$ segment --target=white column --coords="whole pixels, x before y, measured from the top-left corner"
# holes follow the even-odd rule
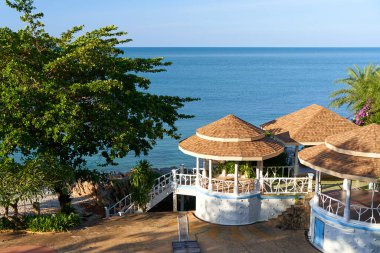
[[[351,185],[352,181],[351,180],[347,180],[347,188],[345,192],[346,192],[345,201],[344,217],[347,222],[350,220],[350,203],[351,195]]]
[[[313,173],[308,173],[308,193],[312,192],[312,182],[314,175]]]
[[[349,180],[345,179],[344,178],[343,183],[342,189],[345,191],[347,191],[348,187],[348,181]]]
[[[238,195],[238,165],[239,167],[238,162],[235,162],[235,166],[234,181],[234,194],[237,195]]]
[[[209,160],[209,182],[208,191],[211,192],[213,191],[212,186],[212,160]]]
[[[199,169],[200,161],[199,157],[196,157],[196,183],[195,181],[197,187],[198,185],[199,187]]]
[[[207,177],[206,173],[206,169],[207,161],[206,159],[203,159],[203,169],[202,173],[203,177],[207,178],[205,177]]]
[[[299,169],[298,156],[298,152],[299,146],[297,145],[296,144],[295,149],[294,165],[294,176],[297,176],[299,173]]]
[[[264,186],[263,168],[263,161],[257,161],[257,165],[259,170],[259,189],[261,190]]]
[[[320,172],[316,170],[315,173],[315,187],[314,200],[314,204],[318,206],[319,206],[319,186]]]

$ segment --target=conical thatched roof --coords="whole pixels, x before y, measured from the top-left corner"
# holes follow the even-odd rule
[[[314,104],[307,107],[274,120],[261,125],[263,129],[272,133],[279,139],[288,146],[301,145],[317,145],[323,143],[325,139],[329,136],[345,132],[359,128],[358,126],[346,119],[328,109],[318,105]]]
[[[329,137],[326,139],[326,143],[317,146],[304,149],[299,154],[299,158],[301,163],[316,170],[342,178],[372,182],[377,182],[380,177],[380,125],[376,124],[372,124],[362,128]]]
[[[215,160],[244,161],[261,161],[278,155],[284,151],[282,144],[269,137],[266,137],[264,131],[257,127],[233,115],[229,115],[221,119],[198,129],[197,128],[196,134],[184,140],[179,143],[179,149],[185,153],[196,157]]]

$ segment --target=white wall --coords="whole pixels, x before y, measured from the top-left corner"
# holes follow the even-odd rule
[[[329,213],[321,208],[313,206],[312,201],[311,204],[312,208],[310,220],[310,228],[309,233],[311,242],[314,244],[314,225],[316,217],[325,223],[324,238],[323,248],[321,250],[326,253],[374,253],[380,252],[380,225],[376,225],[367,223],[351,221],[346,223],[343,218]],[[317,209],[317,212],[313,211]]]

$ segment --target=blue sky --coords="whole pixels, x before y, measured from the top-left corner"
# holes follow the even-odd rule
[[[72,26],[84,24],[88,30],[106,25],[113,24],[128,32],[133,41],[129,46],[148,46],[152,47],[169,46],[268,46],[307,46],[358,47],[365,46],[380,47],[380,0],[226,0],[78,0],[36,0],[35,4],[39,10],[45,13],[46,30],[56,35]],[[22,26],[15,11],[5,7],[4,0],[0,0],[0,12],[1,26],[8,26],[14,28],[18,28]]]

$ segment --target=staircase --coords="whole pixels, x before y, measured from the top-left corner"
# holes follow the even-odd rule
[[[277,217],[269,220],[269,222],[276,226],[276,227],[280,228],[284,230],[289,230],[308,229],[310,216],[310,209],[309,202],[313,196],[310,194],[298,203],[294,205],[292,205],[288,208],[281,214]]]
[[[173,176],[172,172],[165,174],[156,179],[154,185],[149,193],[150,199],[146,207],[146,211],[150,210],[150,209],[156,205],[173,192],[172,184],[173,180]],[[105,208],[106,218],[117,215],[121,216],[125,214],[132,213],[141,212],[143,211],[139,209],[132,203],[132,194],[129,194],[109,208],[107,207]]]

